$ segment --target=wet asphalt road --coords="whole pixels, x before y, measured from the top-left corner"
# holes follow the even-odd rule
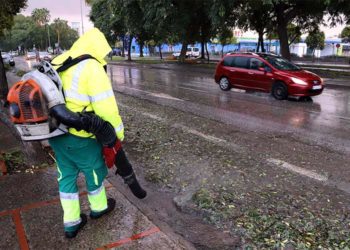
[[[221,91],[213,79],[214,69],[201,69],[192,65],[183,66],[179,65],[109,65],[109,71],[110,77],[114,85],[115,90],[131,95],[138,96],[170,106],[229,124],[256,131],[277,133],[292,134],[304,140],[310,140],[321,145],[326,144],[333,149],[343,152],[350,152],[350,81],[348,87],[327,87],[321,95],[313,97],[311,102],[301,101],[295,98],[284,101],[275,100],[270,94],[258,92],[250,92],[234,89],[228,92]],[[36,64],[35,60],[25,60],[21,57],[15,58],[17,68],[27,71]]]
[[[311,103],[292,98],[285,101],[277,101],[267,93],[255,92],[246,93],[240,90],[232,90],[228,92],[222,92],[212,78],[213,73],[209,69],[205,72],[200,72],[193,66],[180,66],[176,65],[167,67],[157,66],[136,66],[113,65],[110,69],[110,76],[117,91],[137,96],[142,96],[147,99],[154,100],[163,100],[168,105],[195,113],[209,118],[256,131],[263,131],[292,134],[306,140],[310,140],[321,145],[326,145],[336,150],[350,152],[350,88],[343,87],[334,89],[326,88],[323,94],[312,98]]]

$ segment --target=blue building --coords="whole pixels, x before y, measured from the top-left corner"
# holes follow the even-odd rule
[[[229,44],[224,46],[224,53],[239,51],[250,52],[256,51],[258,40],[257,38],[238,38],[236,44]],[[279,53],[279,40],[264,40],[265,50],[269,52]],[[171,54],[175,52],[180,52],[182,45],[180,44],[176,44],[172,45],[168,44],[161,45],[162,53],[167,54]],[[222,49],[222,44],[217,43],[214,38],[214,42],[210,43],[207,43],[208,52],[212,55],[220,54]],[[131,53],[134,55],[140,55],[140,47],[136,40],[137,39],[133,39],[131,46]],[[150,51],[148,47],[144,45],[143,52],[145,56],[150,55]],[[188,45],[191,46],[201,48],[201,44],[199,43]],[[159,54],[159,48],[155,46],[154,51]]]

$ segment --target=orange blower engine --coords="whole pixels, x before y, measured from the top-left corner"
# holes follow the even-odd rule
[[[23,141],[43,140],[66,133],[67,129],[65,125],[61,124],[54,118],[49,115],[51,108],[57,105],[65,103],[62,91],[59,85],[61,83],[57,73],[53,70],[49,64],[44,64],[41,69],[42,72],[35,70],[24,75],[21,80],[11,87],[8,95],[8,99],[11,118]],[[53,81],[47,74],[51,70],[52,75],[57,82]]]

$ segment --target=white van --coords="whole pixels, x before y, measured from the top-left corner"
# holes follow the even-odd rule
[[[200,49],[197,47],[189,47],[187,48],[186,57],[199,57],[200,55]],[[177,53],[173,53],[173,56],[178,57],[180,56],[180,52],[175,52]]]

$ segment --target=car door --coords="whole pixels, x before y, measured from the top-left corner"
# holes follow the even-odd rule
[[[248,76],[249,74],[247,81],[250,87],[256,89],[267,91],[269,91],[271,88],[273,81],[273,76],[271,72],[271,68],[268,66],[261,60],[257,58],[251,57],[249,60],[249,67]]]
[[[249,64],[249,57],[243,56],[235,56],[233,61],[232,66],[231,74],[235,76],[234,77],[232,84],[239,88],[244,88],[242,89],[250,88],[248,78],[249,80],[249,74],[248,76],[249,68],[248,70]]]
[[[236,77],[236,73],[237,71],[233,68],[234,64],[234,58],[236,57],[230,56],[226,56],[223,60],[222,64],[223,68],[222,66],[223,71],[222,76],[226,76],[231,84],[231,85],[235,85],[237,76]]]

